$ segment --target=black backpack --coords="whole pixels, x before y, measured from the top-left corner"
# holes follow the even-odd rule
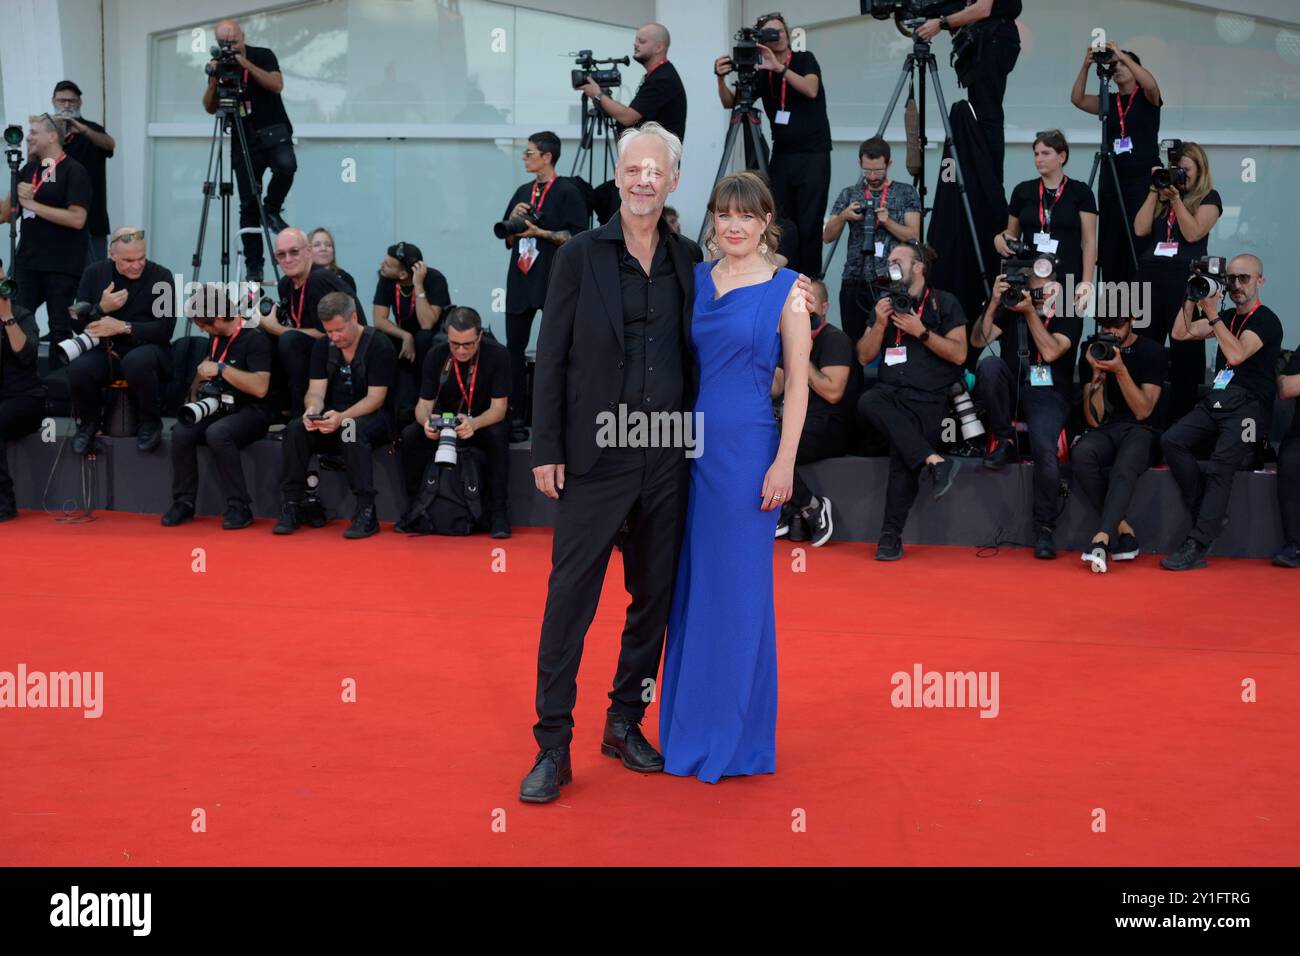
[[[458,448],[458,462],[454,468],[438,464],[432,459],[425,470],[420,490],[412,500],[401,522],[402,529],[419,534],[438,534],[454,536],[466,536],[485,527],[481,479],[486,472],[486,455],[480,449],[463,445]]]

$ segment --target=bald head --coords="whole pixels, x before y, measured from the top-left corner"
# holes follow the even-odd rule
[[[276,258],[284,273],[294,279],[296,285],[301,285],[311,270],[313,263],[309,241],[302,229],[291,227],[281,231],[275,239]]]
[[[1263,277],[1263,261],[1253,254],[1239,254],[1229,262],[1229,273],[1240,273],[1248,271],[1256,277]]]
[[[243,31],[238,21],[231,19],[226,19],[217,23],[214,29],[214,34],[218,40],[239,40],[243,38]]]
[[[639,28],[634,38],[634,60],[648,68],[666,59],[670,38],[667,28],[658,23],[646,23]]]

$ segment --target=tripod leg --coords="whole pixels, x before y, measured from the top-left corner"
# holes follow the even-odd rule
[[[739,123],[745,122],[743,114],[733,112],[731,116],[723,147],[720,161],[714,182],[715,186],[726,174],[739,130]],[[708,227],[708,218],[707,213],[696,241],[703,247],[704,237]]]
[[[762,134],[760,125],[755,114],[755,121],[747,121],[746,126],[751,141],[759,171],[770,180],[769,167],[769,161],[770,155],[768,146]]]
[[[247,144],[241,116],[235,115],[233,119],[232,152],[232,168],[235,161],[233,153],[237,141],[250,185],[253,191],[259,220],[265,244],[265,254],[271,265],[277,284],[281,276],[274,250],[274,245],[266,219],[262,198],[261,181],[254,177],[254,169]]]
[[[220,114],[215,118],[203,189],[204,198],[201,210],[196,248],[191,263],[193,270],[192,281],[198,283],[203,253],[203,249],[212,199],[219,181],[219,162],[220,152],[219,145],[222,139]],[[223,228],[223,235],[227,234]]]
[[[1136,251],[1131,219],[1129,217],[1123,193],[1115,164],[1113,153],[1107,153],[1106,157],[1112,183],[1115,187],[1121,218],[1125,225],[1124,233],[1129,251],[1132,270],[1132,275],[1136,278],[1139,266]]]
[[[905,84],[911,78],[915,62],[914,54],[909,54],[901,68],[899,77],[893,93],[876,133],[877,137],[883,138],[887,127],[895,110]]]

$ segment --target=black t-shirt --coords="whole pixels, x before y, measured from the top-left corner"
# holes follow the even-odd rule
[[[116,311],[108,314],[115,318],[132,324],[132,334],[113,337],[114,348],[120,355],[134,346],[146,343],[169,347],[175,327],[175,292],[174,277],[160,264],[147,260],[140,277],[130,281],[119,273],[112,259],[106,259],[86,267],[77,290],[76,300],[98,305],[104,292],[111,282],[115,292],[128,291],[127,301]],[[75,331],[81,332],[96,317],[88,317],[85,322],[74,322]]]
[[[993,0],[990,17],[992,19],[1015,20],[1022,12],[1022,0]]]
[[[65,139],[65,153],[82,164],[90,178],[93,191],[92,204],[88,211],[87,229],[92,236],[107,236],[110,231],[106,200],[106,160],[114,155],[113,151],[104,150],[94,143],[85,135],[72,131]],[[82,118],[81,123],[97,133],[106,133],[105,127]]]
[[[531,203],[536,209],[540,203],[540,228],[551,231],[567,231],[574,235],[586,229],[589,221],[586,203],[578,189],[569,178],[557,175],[548,193],[545,186],[537,188],[534,180],[521,185],[512,196],[501,217],[504,221],[519,202]],[[537,256],[526,275],[518,268],[520,240],[516,238],[512,245],[507,280],[507,311],[513,312],[531,308],[540,309],[544,304],[551,264],[558,247],[548,241],[536,239]]]
[[[348,286],[349,290],[355,294],[357,290],[357,284],[355,278],[345,270],[341,268],[335,268],[333,271],[341,278],[344,283]]]
[[[961,370],[960,366],[942,359],[916,338],[905,333],[890,323],[883,336],[879,381],[885,384],[941,394],[956,380]],[[944,336],[953,329],[967,325],[967,320],[959,301],[950,293],[940,290],[931,290],[920,317],[923,324],[934,335]],[[906,350],[906,361],[892,363],[888,350],[898,347]],[[872,321],[878,321],[873,314]]]
[[[836,366],[846,366],[849,370],[849,378],[844,394],[838,403],[832,404],[827,401],[810,386],[807,413],[808,418],[825,418],[842,425],[852,423],[856,408],[856,398],[861,389],[861,367],[856,359],[855,349],[847,334],[833,324],[825,323],[817,331],[813,340],[810,358],[812,365],[819,369]]]
[[[8,334],[0,327],[0,401],[23,396],[42,397],[46,390],[39,377],[37,361],[39,333],[34,315],[28,310],[11,301],[12,317],[19,325],[27,340],[19,352],[14,352],[10,346]],[[6,453],[0,441],[0,456]],[[12,439],[18,436],[5,436]]]
[[[360,301],[339,275],[325,267],[313,265],[304,288],[294,290],[292,278],[287,275],[281,276],[278,286],[279,301],[288,301],[289,308],[280,312],[279,319],[296,328],[308,328],[323,330],[318,311],[319,302],[327,294],[337,291],[346,292],[352,296],[356,305],[359,323],[366,326],[366,314]]]
[[[388,318],[405,331],[414,334],[421,331],[416,314],[415,286],[399,287],[396,281],[379,275],[372,303],[376,306],[386,306],[389,310]],[[429,266],[425,276],[423,290],[430,305],[445,308],[450,304],[447,282],[442,273]]]
[[[211,335],[205,358],[215,362],[222,362],[236,370],[254,373],[272,372],[273,345],[269,335],[256,327],[239,329],[233,336]],[[255,408],[262,411],[270,411],[270,390],[266,397],[258,398],[242,391],[223,379],[221,386],[224,391],[234,396],[238,408]]]
[[[1161,106],[1150,103],[1140,86],[1136,86],[1130,95],[1124,96],[1112,90],[1106,128],[1106,140],[1112,144],[1121,138],[1121,127],[1132,143],[1132,149],[1124,154],[1116,151],[1114,156],[1117,174],[1122,182],[1149,182],[1152,167],[1160,164],[1159,131]],[[1101,182],[1106,183],[1107,179],[1103,177]]]
[[[332,378],[328,373],[330,343],[327,338],[316,339],[311,353],[309,378],[315,380],[329,378],[324,406],[326,410],[344,411],[365,397],[370,387],[391,387],[396,379],[397,353],[389,337],[371,329],[368,335],[364,330],[352,363],[344,363],[341,354],[339,364]],[[364,381],[360,381],[357,365],[363,346],[366,350],[364,357]],[[369,345],[364,345],[368,337]]]
[[[249,75],[245,81],[246,96],[243,101],[243,113],[245,117],[245,128],[250,138],[250,149],[255,148],[257,144],[253,136],[258,131],[276,124],[286,124],[292,134],[292,127],[280,94],[268,91]],[[275,54],[268,48],[245,46],[245,57],[255,66],[267,72],[280,72],[280,67]]]
[[[1155,384],[1163,387],[1168,364],[1168,354],[1166,348],[1143,336],[1137,336],[1135,342],[1128,347],[1119,349],[1121,359],[1135,384],[1140,388],[1147,384]],[[1103,424],[1138,421],[1129,405],[1115,376],[1107,374],[1105,386],[1105,402],[1111,409]],[[1154,425],[1153,416],[1149,416],[1143,424]]]
[[[1057,314],[1050,319],[1044,318],[1044,323],[1049,333],[1066,335],[1071,344],[1064,354],[1051,364],[1052,386],[1068,403],[1072,398],[1074,371],[1083,324],[1082,317]],[[1028,364],[1019,369],[1019,331],[1017,327],[1023,321],[1019,314],[1000,307],[994,321],[1002,333],[998,340],[1000,344],[1002,357],[1008,366],[1017,373],[1023,382],[1030,383],[1030,366],[1041,364],[1041,357],[1026,324],[1025,333],[1029,351]]]
[[[815,55],[806,52],[792,52],[787,69],[801,76],[816,74],[820,77],[817,96],[811,99],[793,89],[774,71],[760,70],[756,81],[758,90],[772,129],[773,153],[829,152],[832,146],[827,108],[825,79]],[[783,109],[789,112],[789,123],[777,123],[777,112]],[[785,88],[784,108],[782,104],[782,89]]]
[[[1179,271],[1189,270],[1191,261],[1206,256],[1208,252],[1209,233],[1193,244],[1184,240],[1176,215],[1170,225],[1167,212],[1164,217],[1156,216],[1152,226],[1149,246],[1143,255],[1143,262],[1151,261],[1157,264],[1166,263],[1176,263]],[[1202,207],[1208,205],[1217,207],[1222,215],[1223,205],[1221,197],[1217,190],[1212,189],[1201,202]],[[1179,243],[1176,255],[1169,257],[1156,255],[1158,244],[1168,241]]]
[[[1300,374],[1300,348],[1297,348],[1292,354],[1287,364],[1281,373],[1288,376]],[[1295,438],[1300,437],[1300,402],[1292,400],[1293,406],[1298,406],[1298,410],[1293,416],[1291,424],[1286,436],[1288,438]]]
[[[1057,250],[1057,279],[1068,288],[1068,276],[1073,276],[1075,283],[1091,280],[1091,276],[1083,276],[1082,213],[1097,213],[1096,199],[1086,183],[1066,176],[1062,188],[1059,183],[1056,191],[1043,189],[1042,205],[1044,214],[1041,220],[1039,190],[1043,184],[1041,178],[1025,181],[1015,186],[1008,204],[1009,214],[1019,219],[1021,239],[1034,248],[1034,236],[1041,232],[1046,232],[1059,243]],[[1050,227],[1041,226],[1043,222],[1049,220]],[[1061,193],[1059,200],[1055,198],[1057,190]]]
[[[88,244],[86,228],[76,230],[55,224],[38,216],[29,217],[18,203],[16,192],[10,197],[13,214],[20,217],[20,239],[16,254],[16,265],[33,270],[80,275],[86,263]],[[90,213],[94,198],[93,185],[84,166],[65,153],[53,168],[47,180],[42,181],[42,163],[38,160],[29,161],[19,172],[18,182],[33,184],[37,187],[36,202],[60,209],[78,206]]]
[[[683,83],[673,64],[666,60],[645,75],[629,107],[640,114],[643,122],[656,121],[684,141],[687,115],[687,98]],[[619,134],[629,127],[618,125]]]
[[[1263,342],[1262,347],[1243,363],[1234,367],[1232,377],[1226,386],[1227,390],[1245,389],[1258,399],[1263,407],[1271,407],[1276,394],[1276,372],[1283,339],[1283,331],[1279,318],[1269,307],[1260,304],[1245,322],[1234,308],[1221,311],[1218,318],[1228,324],[1229,330],[1239,337],[1246,331],[1254,332]],[[1214,367],[1216,377],[1227,365],[1222,349],[1217,349]],[[1216,388],[1205,397],[1213,405]]]
[[[508,398],[511,391],[511,374],[509,354],[505,346],[483,335],[475,359],[456,363],[461,377],[458,382],[457,368],[450,368],[440,391],[437,385],[450,356],[450,347],[444,344],[432,349],[426,357],[422,372],[420,400],[435,401],[434,411],[439,414],[444,412],[463,413],[478,417],[488,410],[494,398]],[[472,403],[467,412],[464,394],[472,395]]]

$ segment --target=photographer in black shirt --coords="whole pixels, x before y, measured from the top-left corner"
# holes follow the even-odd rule
[[[1264,282],[1262,262],[1254,255],[1242,254],[1228,262],[1227,293],[1235,308],[1218,311],[1219,294],[1196,303],[1188,300],[1170,332],[1174,341],[1217,339],[1213,389],[1162,436],[1163,454],[1194,524],[1179,550],[1161,561],[1161,567],[1174,572],[1206,567],[1205,558],[1226,523],[1229,500],[1236,472],[1248,464],[1256,446],[1250,435],[1262,440],[1276,391],[1275,378],[1282,340],[1282,326],[1276,314],[1260,302],[1259,293]],[[1197,452],[1212,449],[1204,477],[1197,461]]]
[[[1285,546],[1272,558],[1276,566],[1292,568],[1300,567],[1300,410],[1293,415],[1291,427],[1282,441],[1278,454],[1277,486]],[[1277,380],[1277,396],[1279,400],[1295,402],[1300,395],[1300,349],[1296,349]]]
[[[239,105],[252,166],[251,183],[242,153],[232,135],[232,167],[240,191],[240,229],[261,226],[258,210],[263,175],[270,168],[272,175],[262,206],[269,229],[276,234],[287,227],[280,213],[295,176],[297,165],[292,143],[293,130],[281,97],[284,81],[275,53],[267,48],[248,46],[240,24],[234,20],[223,20],[215,26],[215,36],[219,43],[231,42],[242,73],[243,96]],[[246,271],[248,281],[262,281],[264,267],[261,231],[243,236]],[[210,74],[203,98],[204,109],[211,115],[217,111],[217,77]]]
[[[787,24],[779,13],[760,18],[756,25],[758,30],[771,29],[780,34],[770,45],[758,44],[762,59],[757,87],[772,129],[772,155],[768,171],[778,215],[796,223],[798,238],[797,253],[788,266],[811,277],[820,277],[823,221],[829,193],[832,144],[825,89],[817,59],[810,51],[792,52]],[[719,96],[724,108],[731,109],[735,103],[735,94],[724,78],[734,70],[730,54],[715,60]]]
[[[241,450],[266,435],[271,421],[267,400],[271,380],[272,343],[258,327],[243,327],[242,320],[224,288],[211,284],[187,303],[189,314],[199,329],[211,337],[206,359],[198,366],[188,402],[200,404],[186,406],[171,433],[172,487],[173,504],[161,519],[162,526],[175,526],[194,518],[199,479],[197,449],[201,443],[210,447],[220,486],[228,503],[221,526],[227,530],[243,529],[254,521],[241,461]],[[204,417],[189,421],[196,407],[206,410]]]
[[[959,84],[967,89],[967,98],[975,113],[999,178],[1002,183],[1005,145],[1003,101],[1009,75],[1017,61],[1020,50],[1019,32],[1015,21],[1022,11],[1022,0],[966,0],[966,8],[948,16],[928,20],[916,30],[916,37],[930,41],[942,30],[961,31],[954,34],[955,69]]]
[[[148,259],[144,229],[129,226],[116,229],[109,243],[109,257],[86,268],[76,294],[77,301],[89,305],[91,310],[73,324],[78,337],[65,343],[66,349],[78,355],[68,365],[67,378],[73,412],[78,424],[72,443],[73,453],[83,455],[89,452],[103,415],[104,390],[115,380],[125,379],[140,420],[136,443],[140,451],[154,451],[162,441],[161,384],[174,374],[171,341],[175,326],[175,289],[172,275],[165,267]],[[99,340],[97,346],[81,336],[82,332]]]
[[[1057,445],[1070,413],[1076,352],[1082,330],[1082,319],[1067,309],[1063,311],[1062,291],[1054,273],[1046,278],[1031,272],[1015,306],[1007,307],[1003,300],[1010,287],[1005,274],[998,276],[990,301],[971,334],[971,345],[981,349],[1001,339],[1001,355],[982,358],[977,367],[974,397],[986,410],[986,424],[996,443],[982,464],[994,471],[1017,459],[1017,449],[1012,417],[1018,413],[1027,424],[1033,465],[1033,521],[1036,529],[1035,558],[1055,559],[1054,531],[1059,512],[1060,470]]]
[[[687,95],[679,74],[667,58],[670,41],[668,30],[662,24],[649,23],[640,27],[635,35],[633,59],[645,68],[645,75],[631,103],[625,106],[607,95],[593,79],[580,88],[584,93],[617,123],[617,134],[648,121],[656,121],[683,140],[687,115]]]
[[[94,195],[88,213],[87,229],[89,241],[87,266],[106,258],[109,229],[106,189],[106,161],[114,155],[116,143],[102,125],[81,117],[82,93],[77,84],[69,80],[62,80],[53,88],[52,103],[56,111],[51,115],[65,123],[66,134],[64,148],[68,155],[83,165],[90,179]]]
[[[1089,429],[1071,450],[1072,469],[1080,491],[1100,515],[1100,530],[1093,536],[1091,548],[1081,555],[1095,573],[1107,573],[1110,561],[1134,560],[1141,551],[1134,529],[1126,518],[1137,480],[1154,462],[1159,436],[1152,423],[1167,368],[1167,350],[1151,340],[1135,334],[1131,317],[1107,317],[1097,319],[1103,330],[1086,345],[1084,353],[1092,372],[1083,395],[1085,419]],[[1104,468],[1111,468],[1109,480],[1104,477]]]
[[[360,324],[355,297],[346,292],[335,291],[320,300],[317,319],[325,333],[313,343],[304,415],[289,422],[283,440],[282,514],[273,532],[280,535],[295,533],[304,519],[319,527],[325,521],[300,512],[306,488],[307,470],[312,453],[342,451],[356,506],[353,520],[343,537],[351,539],[370,537],[379,530],[375,504],[372,450],[392,440],[391,422],[383,409],[387,394],[396,377],[397,355],[388,336]]]
[[[413,243],[399,242],[389,247],[380,265],[379,276],[372,302],[375,327],[393,338],[399,354],[398,417],[406,420],[415,406],[421,369],[435,336],[445,338],[439,325],[443,311],[450,303],[447,281],[440,271],[425,264],[421,250]]]
[[[446,318],[447,342],[434,348],[425,360],[415,420],[402,431],[401,455],[408,497],[416,498],[425,469],[439,442],[439,429],[430,426],[432,420],[448,412],[457,415],[456,437],[461,444],[482,450],[487,460],[486,480],[492,538],[509,538],[508,499],[509,426],[506,420],[511,381],[508,351],[493,338],[484,336],[480,315],[470,307],[451,308]],[[394,530],[405,530],[400,521]]]
[[[0,262],[0,523],[18,516],[13,482],[8,470],[7,444],[39,430],[45,411],[45,390],[37,374],[38,333],[35,318],[30,311],[11,301],[9,283]]]

